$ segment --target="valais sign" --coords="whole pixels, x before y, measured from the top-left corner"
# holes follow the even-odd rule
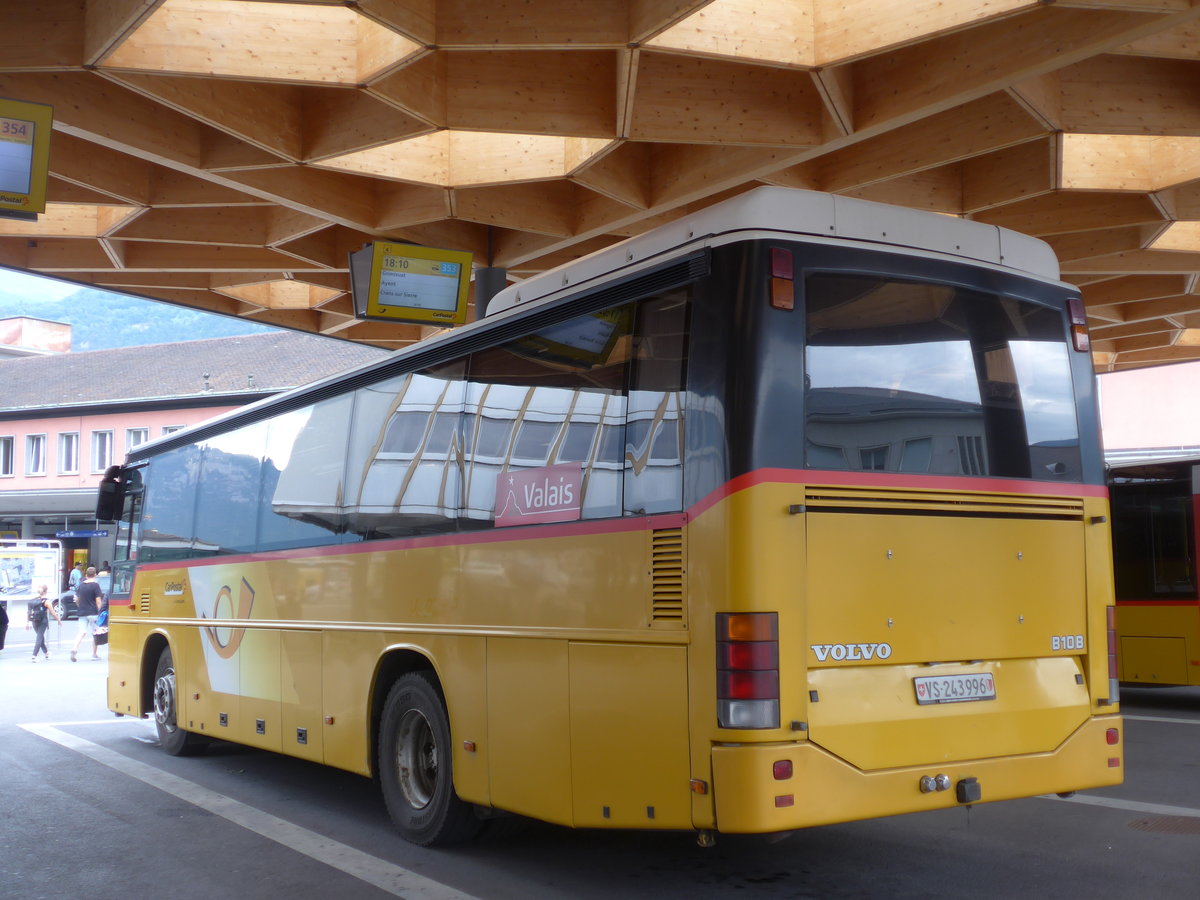
[[[497,480],[495,525],[499,527],[528,524],[536,524],[579,520],[581,512],[582,467],[577,463],[564,463],[557,465],[502,473]]]

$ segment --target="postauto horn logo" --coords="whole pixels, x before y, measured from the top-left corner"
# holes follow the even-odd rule
[[[217,620],[240,619],[249,619],[255,596],[254,590],[246,579],[242,578],[236,603],[230,586],[224,584],[218,591],[213,603],[211,619]],[[246,628],[217,625],[204,625],[201,630],[221,659],[230,659],[238,650],[246,632]],[[202,611],[200,618],[211,618]]]

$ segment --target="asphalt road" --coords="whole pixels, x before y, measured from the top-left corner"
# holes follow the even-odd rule
[[[11,632],[0,665],[0,896],[16,898],[140,898],[411,898],[687,898],[1114,898],[1142,900],[1200,897],[1200,689],[1125,689],[1127,772],[1124,786],[1080,795],[1072,801],[1038,798],[811,829],[777,840],[719,835],[715,848],[701,849],[690,834],[571,830],[521,820],[465,848],[435,851],[409,846],[392,832],[377,789],[369,780],[304,762],[224,744],[196,758],[169,758],[156,745],[150,722],[115,718],[104,709],[106,661],[68,661],[73,622],[49,662],[29,663],[31,640],[24,631]]]

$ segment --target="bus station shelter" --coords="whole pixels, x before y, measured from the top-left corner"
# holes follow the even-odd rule
[[[0,97],[51,107],[53,120],[44,213],[0,220],[0,265],[296,330],[389,348],[404,347],[432,333],[433,327],[358,319],[351,300],[348,254],[378,240],[460,250],[514,282],[763,183],[810,189],[924,209],[1012,228],[1047,240],[1085,299],[1097,372],[1200,359],[1200,0],[644,0],[304,0],[43,0],[0,5]]]

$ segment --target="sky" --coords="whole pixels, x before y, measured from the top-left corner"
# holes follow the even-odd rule
[[[68,283],[40,276],[29,275],[0,267],[0,291],[29,294],[34,299],[56,300],[67,296],[85,286],[77,284]]]

